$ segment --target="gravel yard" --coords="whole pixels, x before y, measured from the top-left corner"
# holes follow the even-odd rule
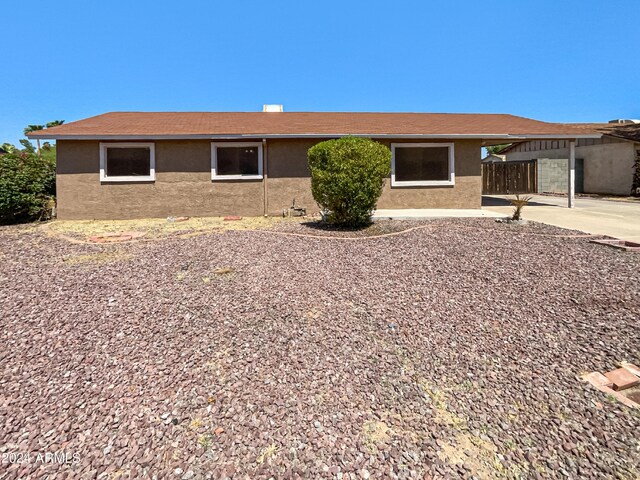
[[[516,228],[486,219],[414,222],[375,227],[378,237],[349,232],[330,232],[291,222],[275,223],[269,231],[242,230],[160,238],[115,245],[78,244],[31,226],[0,227],[0,478],[241,478],[637,478],[640,474],[640,415],[577,379],[582,372],[611,370],[622,359],[640,365],[640,255],[592,244],[576,232],[535,224]],[[70,454],[67,464],[40,461],[43,452]]]

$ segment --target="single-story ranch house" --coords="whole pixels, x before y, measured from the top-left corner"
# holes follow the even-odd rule
[[[481,208],[481,150],[482,146],[531,140],[565,140],[571,143],[581,138],[599,138],[601,134],[505,114],[354,113],[307,112],[113,112],[30,133],[29,138],[57,140],[57,210],[59,219],[120,219],[175,216],[279,215],[294,202],[312,212],[318,209],[311,195],[307,150],[319,141],[350,135],[369,137],[390,147],[393,153],[392,172],[378,204],[378,208]]]

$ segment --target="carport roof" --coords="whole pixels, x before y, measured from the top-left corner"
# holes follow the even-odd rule
[[[599,138],[602,134],[563,124],[543,122],[523,117],[505,114],[410,113],[336,112],[112,112],[30,133],[29,138],[66,139],[156,139],[273,138],[336,137],[352,135],[380,138],[473,138],[491,141],[498,140],[513,141],[540,138]]]
[[[599,123],[568,123],[564,125],[589,133],[598,133],[604,135],[634,142],[640,142],[640,124]],[[519,141],[508,145],[497,152],[499,154],[506,154],[519,144],[523,142]],[[585,138],[583,137],[575,137],[578,138]]]
[[[614,137],[637,142],[640,142],[640,124],[601,123],[574,123],[566,125],[578,128],[586,131],[595,132]]]

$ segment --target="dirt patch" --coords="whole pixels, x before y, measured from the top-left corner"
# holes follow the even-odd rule
[[[444,426],[452,427],[454,433],[449,440],[439,442],[440,451],[438,453],[439,458],[450,465],[461,467],[474,477],[487,480],[502,477],[506,470],[500,461],[497,447],[489,439],[474,435],[470,431],[466,421],[447,408],[447,395],[441,390],[428,384],[424,379],[420,384],[425,393],[429,396],[434,407],[435,421]]]
[[[370,452],[375,453],[380,445],[387,443],[390,439],[391,430],[386,423],[375,420],[370,420],[363,424],[362,432],[363,442]]]
[[[213,273],[217,275],[227,275],[235,272],[235,269],[234,269],[230,267],[222,267],[214,270]]]
[[[103,233],[99,235],[93,235],[88,237],[88,241],[95,243],[124,243],[133,240],[141,238],[146,235],[146,232],[140,232],[133,231],[129,232],[123,232]]]
[[[633,387],[623,391],[621,393],[628,398],[637,404],[640,405],[640,386],[638,387]]]
[[[269,229],[283,222],[298,222],[294,219],[284,219],[277,217],[247,217],[237,221],[229,222],[225,221],[223,217],[194,217],[181,222],[171,221],[163,218],[147,219],[103,221],[80,221],[58,220],[46,223],[42,227],[50,234],[77,241],[86,241],[92,237],[99,238],[104,238],[124,232],[145,232],[145,240],[158,239],[173,236],[184,237],[186,238],[203,234],[242,230]]]

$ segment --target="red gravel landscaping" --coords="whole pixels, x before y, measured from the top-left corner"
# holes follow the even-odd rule
[[[351,232],[331,232],[296,223],[277,223],[271,231],[241,230],[110,244],[73,243],[30,226],[0,227],[0,478],[343,478],[638,478],[640,470],[640,411],[623,406],[579,378],[585,372],[613,370],[621,360],[640,365],[640,255],[595,244],[574,232],[536,224],[516,227],[481,219],[402,223],[411,231],[398,233],[398,224],[377,224],[374,237]]]

